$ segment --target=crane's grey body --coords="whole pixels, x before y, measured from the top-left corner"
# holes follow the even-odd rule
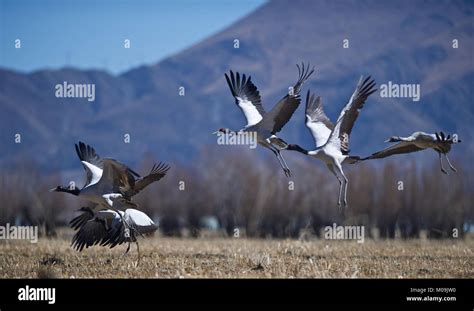
[[[325,114],[320,97],[315,98],[314,94],[307,93],[306,106],[305,125],[309,130],[315,142],[316,149],[312,150],[306,150],[299,146],[294,144],[288,145],[287,149],[297,151],[322,161],[334,175],[340,183],[337,205],[341,207],[341,199],[345,207],[347,204],[347,188],[348,180],[343,170],[342,165],[346,163],[355,163],[361,158],[349,155],[349,138],[354,124],[367,98],[376,91],[375,86],[375,82],[368,77],[364,81],[361,77],[354,92],[346,105],[342,110],[335,125],[329,119]]]
[[[289,120],[300,104],[300,93],[302,85],[311,75],[314,71],[313,67],[310,71],[309,64],[306,68],[303,63],[301,68],[297,65],[299,76],[297,83],[293,86],[293,91],[288,94],[277,103],[272,110],[267,113],[263,107],[258,89],[252,82],[250,77],[246,78],[245,74],[241,78],[238,71],[235,76],[231,70],[229,76],[225,73],[225,77],[237,105],[242,111],[247,121],[247,125],[241,130],[237,132],[222,128],[217,131],[225,134],[234,133],[237,135],[244,132],[252,132],[256,133],[257,143],[273,152],[277,158],[284,172],[287,177],[291,176],[291,172],[281,154],[281,150],[286,149],[288,144],[276,135]]]
[[[417,131],[406,137],[398,136],[393,136],[385,142],[395,142],[398,144],[394,144],[385,149],[375,153],[361,160],[379,159],[394,155],[415,152],[427,149],[433,149],[438,153],[441,171],[446,174],[449,173],[444,169],[442,161],[442,155],[444,155],[447,162],[452,171],[456,172],[457,171],[450,161],[447,155],[450,152],[452,144],[461,143],[456,134],[447,136],[442,132],[432,134],[419,131]]]
[[[426,149],[431,148],[438,152],[444,153],[448,153],[451,149],[451,144],[447,142],[443,141],[439,141],[436,134],[431,134],[420,131],[417,131],[407,137],[395,136],[391,137],[387,142],[406,142],[411,144],[421,149]]]

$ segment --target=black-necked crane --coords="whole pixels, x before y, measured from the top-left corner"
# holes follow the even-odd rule
[[[409,153],[431,148],[438,153],[441,170],[443,173],[448,174],[448,172],[444,169],[442,161],[442,154],[444,155],[448,164],[452,171],[456,172],[457,171],[450,161],[447,155],[451,149],[451,145],[461,142],[456,134],[446,136],[443,132],[431,134],[419,131],[417,131],[407,137],[393,136],[384,142],[398,142],[385,149],[375,153],[369,156],[360,160],[378,159],[387,157],[392,155]]]
[[[130,199],[150,184],[163,178],[170,167],[162,163],[153,166],[149,174],[142,178],[135,172],[123,164],[113,159],[101,158],[91,146],[80,142],[75,145],[77,154],[86,172],[86,182],[83,188],[58,186],[50,191],[66,192],[83,198],[95,204],[93,208],[81,208],[82,214],[71,221],[73,228],[79,230],[74,237],[71,245],[78,250],[82,250],[84,246],[88,247],[96,244],[113,246],[127,242],[136,242],[139,251],[137,235],[156,230],[156,226],[146,214],[135,209],[137,205]],[[130,247],[129,243],[126,254]]]
[[[140,258],[139,246],[137,236],[151,233],[157,230],[155,223],[144,213],[136,209],[128,208],[124,210],[114,210],[108,209],[98,210],[88,207],[82,207],[80,210],[82,213],[70,221],[71,227],[77,231],[72,240],[71,246],[79,252],[86,248],[96,245],[114,247],[128,242],[128,246],[124,255],[130,250],[130,243],[135,242],[137,246],[138,256],[137,265]]]
[[[287,95],[282,98],[269,112],[265,112],[258,89],[251,80],[251,76],[242,75],[242,79],[237,71],[235,75],[231,70],[229,76],[225,73],[225,77],[237,105],[242,111],[247,121],[247,125],[238,132],[233,131],[227,128],[221,128],[213,134],[221,133],[227,135],[238,135],[244,133],[256,133],[257,142],[262,146],[272,151],[277,158],[284,172],[287,177],[291,176],[291,172],[281,154],[281,150],[285,149],[289,145],[276,135],[290,119],[300,104],[300,93],[302,85],[311,75],[314,71],[314,67],[310,69],[309,64],[305,67],[303,63],[300,68],[298,64],[299,79]]]
[[[340,184],[337,205],[341,206],[342,195],[344,206],[347,206],[347,188],[348,180],[343,171],[342,165],[346,163],[354,164],[361,158],[349,155],[349,137],[355,122],[367,98],[376,91],[375,87],[375,82],[369,76],[365,80],[361,77],[354,92],[346,105],[342,110],[335,125],[329,119],[324,112],[320,96],[316,97],[308,91],[306,101],[306,112],[305,123],[315,141],[316,149],[312,150],[306,150],[295,144],[290,144],[287,149],[297,151],[320,160],[324,162],[328,168],[336,177]]]
[[[97,209],[103,209],[114,208],[114,203],[119,202],[130,207],[137,207],[131,200],[132,197],[151,183],[159,180],[165,176],[170,167],[162,163],[155,165],[147,176],[141,178],[140,175],[116,160],[108,158],[101,158],[92,147],[81,142],[75,145],[77,154],[86,172],[86,184],[80,189],[75,186],[70,187],[58,186],[50,190],[52,191],[69,193],[85,199],[97,205]]]

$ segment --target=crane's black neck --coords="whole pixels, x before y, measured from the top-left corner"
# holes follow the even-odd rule
[[[295,151],[308,155],[309,153],[309,151],[303,148],[296,144],[289,144],[287,148],[287,150],[291,150]]]
[[[56,189],[57,192],[64,192],[69,193],[73,195],[78,196],[80,192],[80,189],[76,188],[77,187],[72,188],[60,186],[59,185]]]
[[[219,129],[219,132],[222,134],[230,135],[234,135],[238,134],[238,132],[230,129],[228,128],[223,128]]]

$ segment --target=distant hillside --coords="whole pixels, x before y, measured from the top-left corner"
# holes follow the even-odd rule
[[[21,158],[36,158],[44,168],[77,168],[73,143],[81,139],[95,146],[102,156],[112,155],[130,164],[136,164],[148,150],[158,158],[170,161],[187,161],[205,145],[215,148],[215,137],[209,133],[220,127],[242,128],[244,119],[234,105],[223,75],[230,69],[251,74],[263,97],[264,106],[269,109],[297,79],[296,63],[309,62],[317,67],[317,72],[303,90],[310,88],[323,98],[328,115],[334,120],[352,92],[360,74],[371,74],[378,83],[421,83],[421,98],[418,103],[407,99],[381,98],[377,93],[369,99],[353,131],[350,147],[355,154],[366,154],[384,146],[383,141],[393,134],[409,134],[414,130],[457,132],[464,142],[453,152],[458,156],[473,156],[474,146],[471,125],[474,119],[473,90],[474,81],[473,40],[474,3],[470,1],[312,1],[299,0],[295,1],[271,1],[226,29],[187,49],[152,66],[142,66],[115,77],[101,71],[83,71],[69,68],[60,70],[45,70],[28,74],[21,74],[7,70],[0,70],[1,143],[0,166],[8,165]],[[96,100],[55,98],[55,84],[70,83],[96,83]],[[292,120],[281,134],[284,139],[310,147],[313,142],[303,123],[304,102]],[[22,133],[22,144],[14,144],[14,133]],[[123,135],[131,134],[131,145],[123,144]],[[185,96],[178,96],[179,86],[185,86]],[[453,38],[458,40],[460,48],[452,49]],[[343,39],[349,39],[349,49],[343,49]],[[233,48],[235,38],[239,40],[240,49]]]

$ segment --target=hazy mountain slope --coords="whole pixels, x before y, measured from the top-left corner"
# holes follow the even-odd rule
[[[239,129],[244,123],[240,112],[234,105],[223,76],[230,68],[249,74],[260,89],[267,111],[298,78],[295,64],[303,61],[315,64],[318,70],[304,91],[309,87],[323,97],[328,115],[334,120],[352,92],[359,76],[370,73],[379,83],[421,83],[421,99],[418,103],[408,99],[380,98],[377,93],[369,100],[354,129],[350,147],[354,153],[365,154],[384,146],[382,141],[392,134],[408,134],[415,130],[458,132],[464,142],[453,152],[470,156],[474,150],[473,137],[470,131],[474,113],[472,88],[474,71],[473,50],[473,26],[474,4],[469,1],[301,1],[271,1],[238,22],[209,38],[153,66],[142,66],[115,77],[101,71],[84,71],[69,69],[21,74],[6,70],[0,70],[1,141],[2,145],[0,159],[2,166],[21,156],[37,158],[46,167],[70,167],[77,164],[73,154],[73,142],[80,139],[96,145],[101,154],[113,156],[135,164],[147,150],[168,161],[185,160],[205,145],[215,148],[215,137],[209,134],[217,128],[224,126]],[[84,99],[59,99],[54,96],[54,85],[64,82],[96,83],[96,101],[91,103]],[[284,139],[311,147],[312,140],[303,124],[304,103],[281,134]],[[13,133],[22,133],[23,145],[13,144]],[[123,144],[123,135],[131,134],[131,145]],[[342,49],[342,39],[349,39],[350,49]],[[459,39],[459,49],[452,49],[452,39]],[[185,96],[178,96],[179,86],[185,86]],[[233,49],[234,39],[240,40],[240,49]]]

